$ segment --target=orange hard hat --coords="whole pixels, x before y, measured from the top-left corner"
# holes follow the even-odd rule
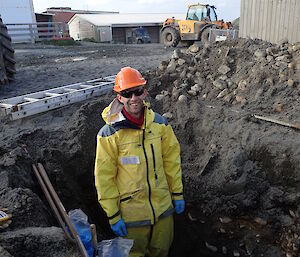
[[[114,91],[118,93],[124,90],[136,87],[143,85],[145,85],[147,81],[143,78],[139,71],[130,67],[125,67],[121,69],[121,71],[116,75],[115,82]]]

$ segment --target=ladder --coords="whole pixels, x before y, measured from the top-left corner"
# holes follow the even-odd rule
[[[2,100],[0,100],[0,116],[9,116],[10,120],[15,120],[36,114],[44,112],[58,108],[77,102],[82,101],[95,96],[103,95],[112,90],[114,85],[115,75],[96,79],[80,83],[73,84],[33,93],[19,96]]]

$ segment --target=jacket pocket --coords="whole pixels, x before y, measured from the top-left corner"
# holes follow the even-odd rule
[[[126,197],[122,199],[120,199],[120,203],[127,201],[128,201],[133,198],[131,197],[133,196],[130,196]]]
[[[153,144],[150,144],[152,153],[153,161],[153,166],[155,178],[156,187],[158,187],[158,178],[156,168],[155,152],[154,149]]]

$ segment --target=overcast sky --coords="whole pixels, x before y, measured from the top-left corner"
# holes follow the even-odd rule
[[[192,1],[186,0],[33,0],[34,8],[35,12],[39,12],[43,11],[47,8],[52,7],[71,7],[72,9],[106,11],[117,11],[123,13],[185,13],[187,9],[187,5],[190,4],[199,2],[199,0]],[[215,5],[217,8],[218,19],[223,19],[227,21],[231,21],[238,17],[240,12],[240,0],[206,0],[204,3]]]

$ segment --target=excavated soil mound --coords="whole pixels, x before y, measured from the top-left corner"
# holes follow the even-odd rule
[[[277,120],[295,123],[299,120],[299,82],[300,44],[292,45],[286,43],[276,46],[264,42],[240,39],[236,41],[224,42],[205,48],[194,45],[187,49],[176,49],[171,59],[161,63],[158,68],[144,74],[148,81],[149,99],[154,110],[164,115],[173,127],[181,145],[184,191],[187,204],[185,214],[175,217],[175,240],[170,253],[171,257],[195,256],[299,256],[300,238],[299,214],[300,192],[299,182],[300,178],[300,143],[298,131],[284,126],[257,120],[253,114],[270,117]],[[13,216],[13,223],[5,230],[0,232],[0,256],[79,256],[77,248],[67,243],[51,212],[31,169],[32,162],[41,162],[45,167],[53,185],[67,210],[81,208],[89,217],[89,222],[97,224],[98,240],[112,237],[105,215],[98,204],[93,179],[93,169],[95,154],[95,140],[98,130],[104,123],[101,118],[101,112],[113,98],[112,93],[82,105],[79,109],[79,104],[11,123],[3,119],[0,128],[1,139],[0,148],[0,203],[9,209]],[[26,144],[30,157],[23,151]]]

